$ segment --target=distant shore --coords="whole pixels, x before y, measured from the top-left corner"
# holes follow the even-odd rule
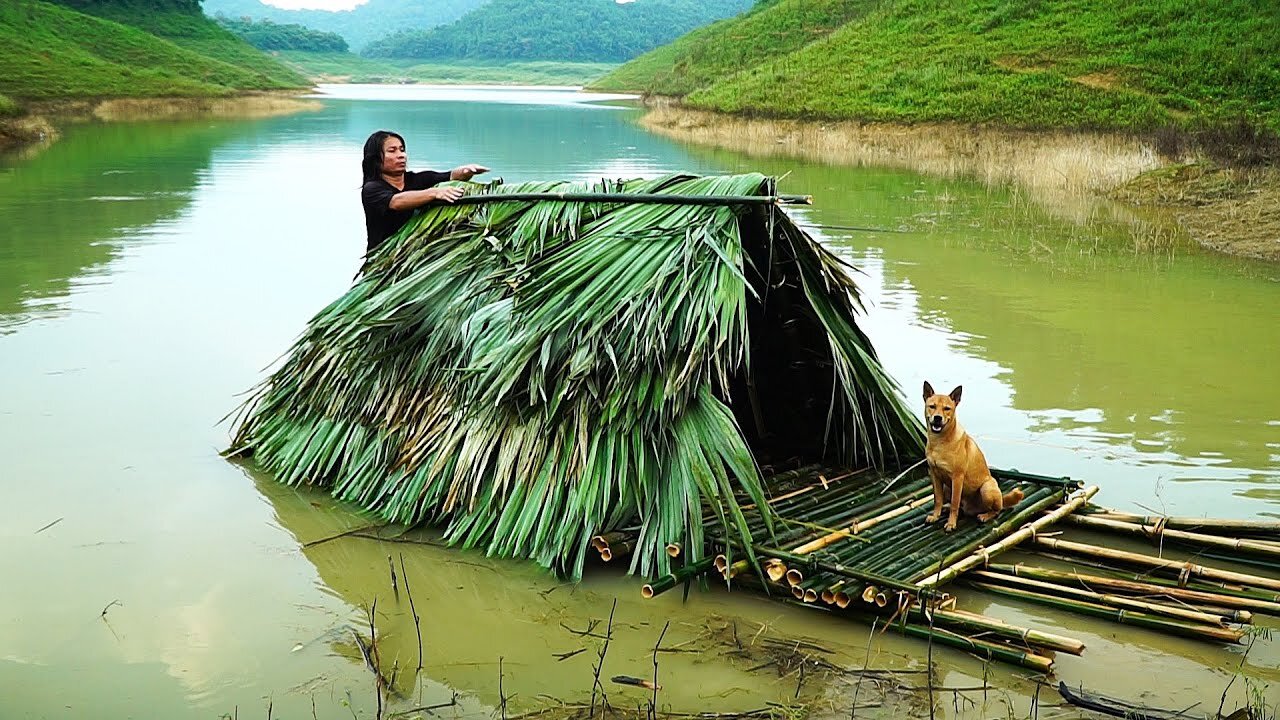
[[[892,166],[945,177],[971,177],[990,184],[1014,183],[1042,194],[1089,193],[1136,205],[1161,207],[1171,212],[1184,232],[1200,245],[1227,254],[1280,263],[1280,169],[1272,165],[1230,166],[1214,162],[1194,150],[1178,149],[1174,156],[1160,150],[1153,139],[1134,134],[1061,130],[1027,131],[954,123],[895,124],[846,121],[826,122],[748,117],[686,108],[670,98],[650,97],[645,100],[649,110],[640,123],[649,130],[677,140],[766,157],[793,157],[834,164]]]
[[[299,91],[270,91],[223,97],[116,98],[50,100],[29,102],[23,105],[21,114],[0,119],[0,151],[11,151],[26,146],[38,146],[56,140],[62,126],[71,123],[96,121],[106,122],[207,117],[237,117],[248,118],[277,116],[318,109],[321,105],[320,101],[301,97]]]

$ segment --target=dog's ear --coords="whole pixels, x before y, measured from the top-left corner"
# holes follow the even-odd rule
[[[925,381],[923,385],[923,398],[926,400],[935,394],[934,389],[928,381]]]
[[[950,392],[949,396],[957,405],[960,403],[962,392],[962,386],[957,386]]]

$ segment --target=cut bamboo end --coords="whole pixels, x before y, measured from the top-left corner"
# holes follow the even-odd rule
[[[829,588],[822,591],[820,598],[824,604],[831,605],[835,604],[836,593]]]
[[[651,584],[645,584],[641,590],[641,594],[644,599],[651,599],[656,595],[654,588]]]
[[[789,571],[784,563],[775,559],[771,559],[764,562],[764,569],[769,580],[776,583],[782,581],[787,575]]]
[[[852,602],[852,599],[850,595],[844,592],[836,592],[834,599],[834,603],[837,608],[842,609],[847,609]]]
[[[877,587],[873,585],[869,585],[864,590],[861,597],[864,602],[869,604],[874,603],[876,596],[879,591]]]
[[[682,551],[682,546],[678,543],[669,543],[666,547],[666,554],[672,559],[679,557]]]
[[[792,596],[797,600],[803,601],[805,594],[805,590],[797,585],[793,585],[790,589]]]
[[[785,577],[787,583],[792,586],[796,586],[803,582],[804,574],[800,571],[794,568],[791,568],[786,570],[784,577]]]
[[[722,554],[717,554],[714,559],[714,566],[717,572],[724,574],[729,566],[726,555]]]
[[[610,562],[613,558],[613,554],[612,550],[608,547],[600,548],[600,555],[603,561]]]
[[[882,608],[886,607],[888,604],[888,594],[882,591],[876,594],[874,598],[874,602],[877,607]]]
[[[817,601],[819,596],[816,590],[810,589],[805,589],[802,594],[802,600],[806,603],[813,603]]]

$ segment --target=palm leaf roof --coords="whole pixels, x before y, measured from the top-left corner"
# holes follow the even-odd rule
[[[395,522],[441,524],[449,542],[503,556],[524,557],[578,578],[593,535],[623,526],[640,526],[631,571],[651,576],[669,571],[665,545],[679,541],[696,561],[703,544],[703,517],[713,517],[749,540],[740,504],[763,501],[758,465],[768,458],[801,457],[853,466],[890,467],[921,453],[922,433],[854,318],[861,305],[847,266],[802,231],[774,203],[693,203],[695,199],[774,195],[776,183],[761,174],[702,177],[675,175],[652,180],[468,186],[486,202],[427,207],[369,257],[352,288],[315,316],[282,365],[259,386],[244,407],[232,451],[251,455],[282,482],[318,486]],[[506,199],[498,196],[551,192],[661,195],[666,204]]]

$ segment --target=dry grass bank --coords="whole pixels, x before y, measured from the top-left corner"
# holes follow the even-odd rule
[[[1171,212],[1183,232],[1203,246],[1227,253],[1280,262],[1280,169],[1229,170],[1198,164],[1195,150],[1179,150],[1181,157],[1171,158],[1160,152],[1154,139],[1125,134],[1066,131],[1024,131],[956,124],[901,124],[848,122],[816,122],[734,116],[684,108],[669,100],[649,98],[650,112],[640,121],[648,129],[674,139],[766,157],[793,157],[831,164],[896,167],[938,176],[975,178],[990,185],[1011,184],[1024,188],[1031,199],[1050,209],[1091,208],[1105,196],[1134,205],[1163,208]],[[1198,168],[1202,170],[1170,172],[1179,168]]]
[[[157,119],[185,119],[209,117],[240,118],[257,118],[278,116],[319,109],[323,105],[318,101],[298,97],[296,91],[258,93],[239,96],[207,98],[125,98],[36,102],[28,104],[20,116],[0,119],[0,151],[9,151],[22,147],[38,149],[57,139],[59,125],[71,122],[97,121],[102,122],[124,122]]]
[[[825,122],[739,117],[683,108],[667,102],[651,102],[651,110],[641,122],[650,129],[673,138],[765,156],[788,156],[846,165],[871,165],[897,167],[948,177],[974,177],[993,184],[1012,182],[1030,188],[1106,192],[1162,164],[1152,144],[1136,138],[1114,133],[1082,133],[1062,131],[1030,132],[954,124],[905,125],[885,123]]]
[[[1139,205],[1152,205],[1171,209],[1182,227],[1202,245],[1225,253],[1280,263],[1280,167],[1228,168],[1208,163],[1193,163],[1170,166],[1144,174],[1111,193],[1116,199]]]

